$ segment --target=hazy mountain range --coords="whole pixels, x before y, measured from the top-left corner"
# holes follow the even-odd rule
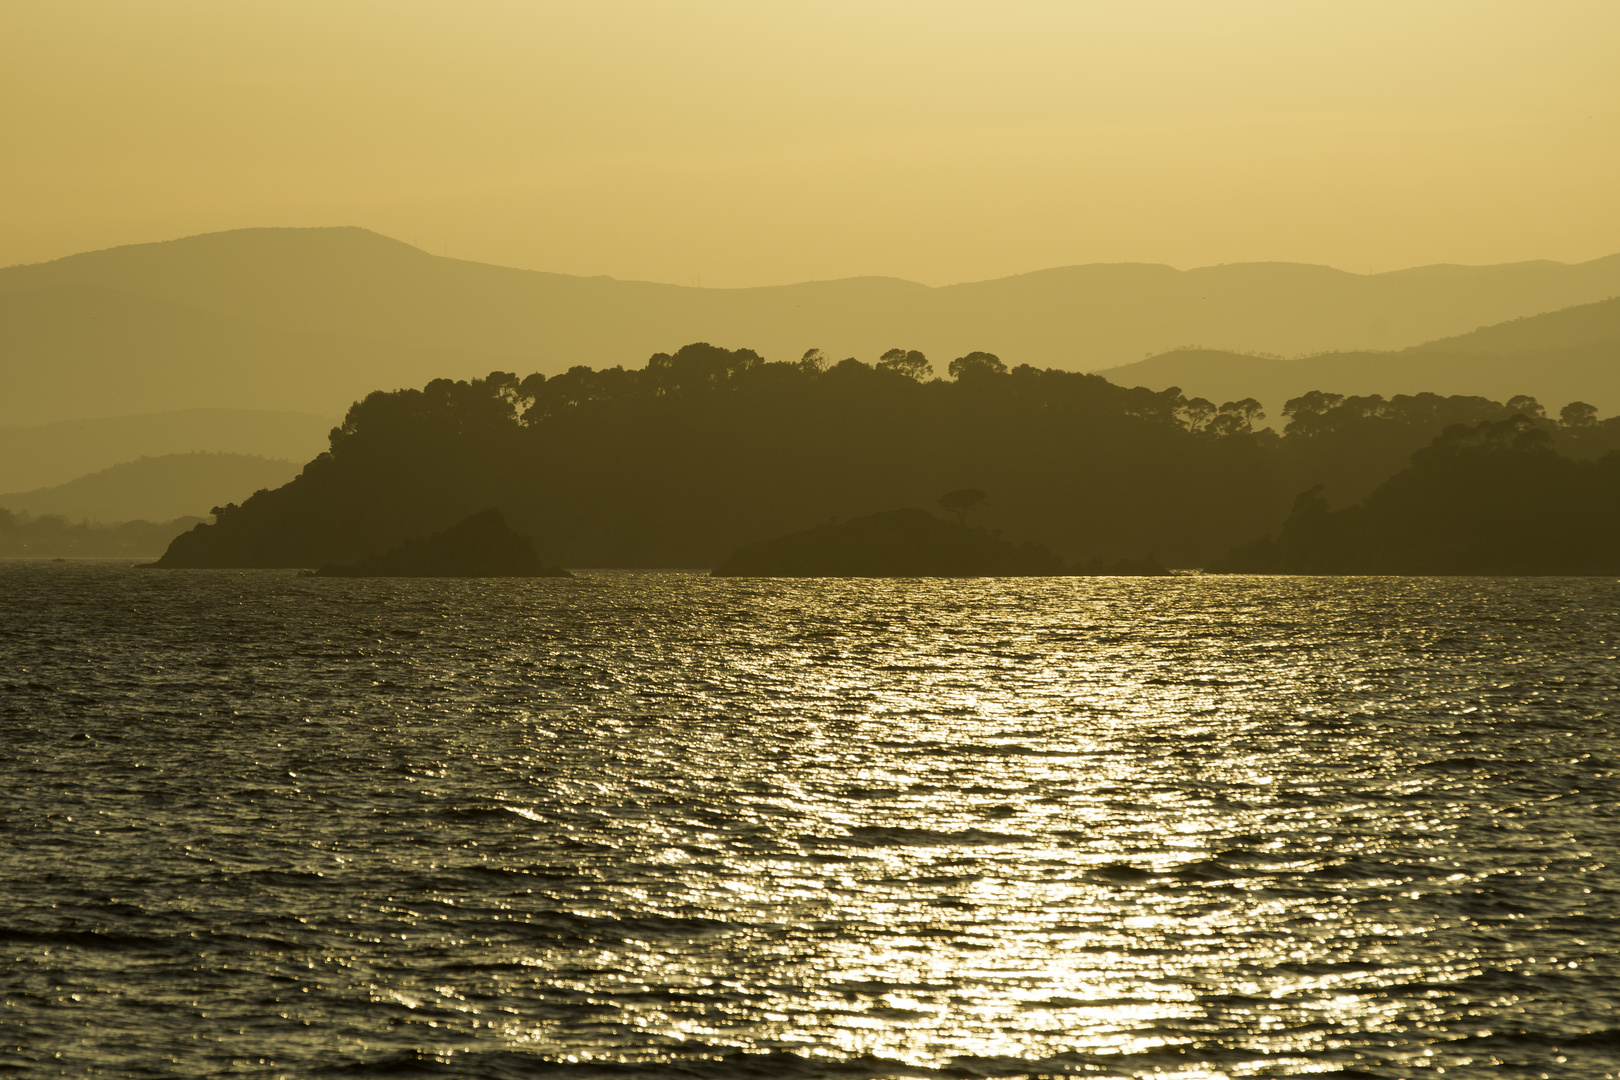
[[[0,492],[28,492],[53,487],[108,467],[145,457],[167,458],[200,450],[230,455],[306,462],[326,448],[328,433],[338,419],[300,413],[226,409],[193,409],[0,428]],[[106,512],[96,509],[85,514],[106,518]],[[203,503],[202,513],[219,498]]]
[[[1148,264],[1087,265],[936,288],[894,279],[863,278],[748,289],[709,289],[525,271],[439,257],[360,228],[243,230],[91,252],[44,263],[0,269],[0,426],[201,407],[280,410],[334,417],[365,392],[500,370],[554,373],[576,364],[640,366],[650,354],[699,340],[755,349],[770,359],[793,359],[810,347],[871,360],[890,347],[922,349],[941,371],[952,357],[983,348],[1014,364],[1082,370],[1112,368],[1184,345],[1286,356],[1337,351],[1398,349],[1509,320],[1620,295],[1620,255],[1577,265],[1537,262],[1487,267],[1434,266],[1368,276],[1302,264],[1235,264],[1184,271]]]
[[[281,487],[299,473],[302,463],[249,455],[214,453],[185,453],[141,458],[94,472],[60,485],[27,492],[0,494],[0,508],[36,516],[59,515],[73,521],[86,520],[109,522],[136,520],[164,522],[187,516],[203,517],[217,504],[244,500],[260,489]]]
[[[1337,352],[1288,361],[1212,350],[1181,350],[1098,373],[1113,382],[1159,389],[1177,385],[1188,397],[1201,396],[1217,403],[1253,396],[1265,403],[1275,421],[1285,401],[1317,388],[1347,395],[1438,393],[1479,395],[1503,402],[1520,393],[1534,396],[1554,416],[1562,405],[1578,400],[1594,405],[1605,415],[1620,411],[1620,298],[1514,320],[1393,352]]]
[[[1120,385],[1180,389],[1216,402],[1258,397],[1276,423],[1284,401],[1314,388],[1346,394],[1463,393],[1503,400],[1520,393],[1534,395],[1553,412],[1572,399],[1620,412],[1620,265],[1620,255],[1577,265],[1537,262],[1485,267],[1435,266],[1368,276],[1301,264],[1236,264],[1185,271],[1147,263],[1077,266],[938,288],[883,277],[744,289],[709,289],[533,272],[444,258],[359,228],[243,230],[90,252],[50,262],[0,269],[0,493],[0,506],[99,518],[200,512],[260,487],[258,458],[303,463],[325,448],[327,432],[353,401],[372,391],[503,370],[554,374],[574,365],[640,367],[649,355],[701,339],[792,360],[809,348],[871,360],[892,346],[922,349],[942,374],[950,358],[983,348],[1014,364],[1098,371]],[[204,451],[224,454],[206,467],[185,457]],[[130,471],[90,474],[149,457]]]

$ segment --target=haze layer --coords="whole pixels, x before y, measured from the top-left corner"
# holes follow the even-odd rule
[[[156,1],[137,5],[30,0],[7,4],[0,26],[0,266],[124,243],[259,225],[363,225],[440,254],[565,273],[740,287],[877,274],[942,285],[1074,264],[1137,261],[1188,267],[1243,261],[1315,262],[1363,272],[1442,262],[1583,261],[1620,250],[1620,88],[1612,53],[1620,34],[1620,6],[1601,0],[1366,0],[1335,2],[1162,0],[770,3],[716,0],[671,5],[645,0],[569,5],[486,0],[458,4]]]

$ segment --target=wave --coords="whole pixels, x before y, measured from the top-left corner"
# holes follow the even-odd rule
[[[177,946],[176,938],[102,929],[78,930],[56,929],[40,929],[34,930],[0,926],[0,941],[21,944],[52,946],[66,946],[89,949],[114,951],[133,950],[171,950]]]
[[[312,1071],[311,1075],[339,1077],[473,1077],[508,1080],[542,1077],[548,1080],[790,1080],[873,1080],[877,1078],[935,1078],[975,1076],[972,1072],[934,1070],[868,1055],[833,1058],[775,1049],[750,1052],[693,1041],[666,1040],[671,1044],[663,1060],[572,1062],[543,1055],[509,1051],[477,1052],[443,1055],[414,1050],[367,1059],[332,1064]]]

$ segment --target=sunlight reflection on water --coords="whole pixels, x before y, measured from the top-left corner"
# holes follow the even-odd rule
[[[31,621],[4,636],[9,847],[0,899],[12,967],[3,985],[34,1046],[100,1069],[153,1060],[196,1074],[248,1056],[279,1076],[347,1064],[497,1076],[549,1061],[584,1075],[646,1075],[663,1063],[685,1075],[1282,1076],[1354,1069],[1371,1076],[1618,1072],[1614,806],[1617,584],[1593,580],[1214,579],[891,582],[714,580],[692,575],[588,574],[573,582],[309,581],[278,574],[170,573],[11,564],[0,585]],[[153,1022],[152,1006],[199,1002]]]

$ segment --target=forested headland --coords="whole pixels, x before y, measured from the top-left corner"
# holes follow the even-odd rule
[[[1412,456],[1411,462],[1356,505],[1331,511],[1319,487],[1300,494],[1278,536],[1254,540],[1211,565],[1214,571],[1310,574],[1519,574],[1608,575],[1620,573],[1620,452],[1592,460],[1574,460],[1555,451],[1553,434],[1523,414],[1508,419],[1453,426]]]
[[[175,539],[161,565],[211,567],[310,567],[359,559],[495,506],[550,562],[564,566],[711,567],[741,544],[898,506],[931,506],[942,491],[972,486],[989,494],[972,521],[1014,542],[1039,541],[1067,561],[1154,557],[1169,565],[1197,567],[1280,527],[1301,492],[1318,486],[1334,507],[1363,499],[1448,427],[1523,418],[1555,454],[1591,459],[1620,446],[1620,424],[1576,402],[1550,418],[1534,400],[1425,395],[1347,398],[1319,391],[1291,400],[1274,431],[1254,400],[1219,403],[1111,383],[1096,375],[1005,364],[984,351],[956,358],[939,378],[922,354],[895,348],[878,360],[765,362],[755,351],[696,344],[653,356],[642,369],[577,367],[553,377],[498,372],[470,381],[435,380],[423,388],[373,393],[354,405],[324,451],[291,483],[215,510],[216,519]]]

